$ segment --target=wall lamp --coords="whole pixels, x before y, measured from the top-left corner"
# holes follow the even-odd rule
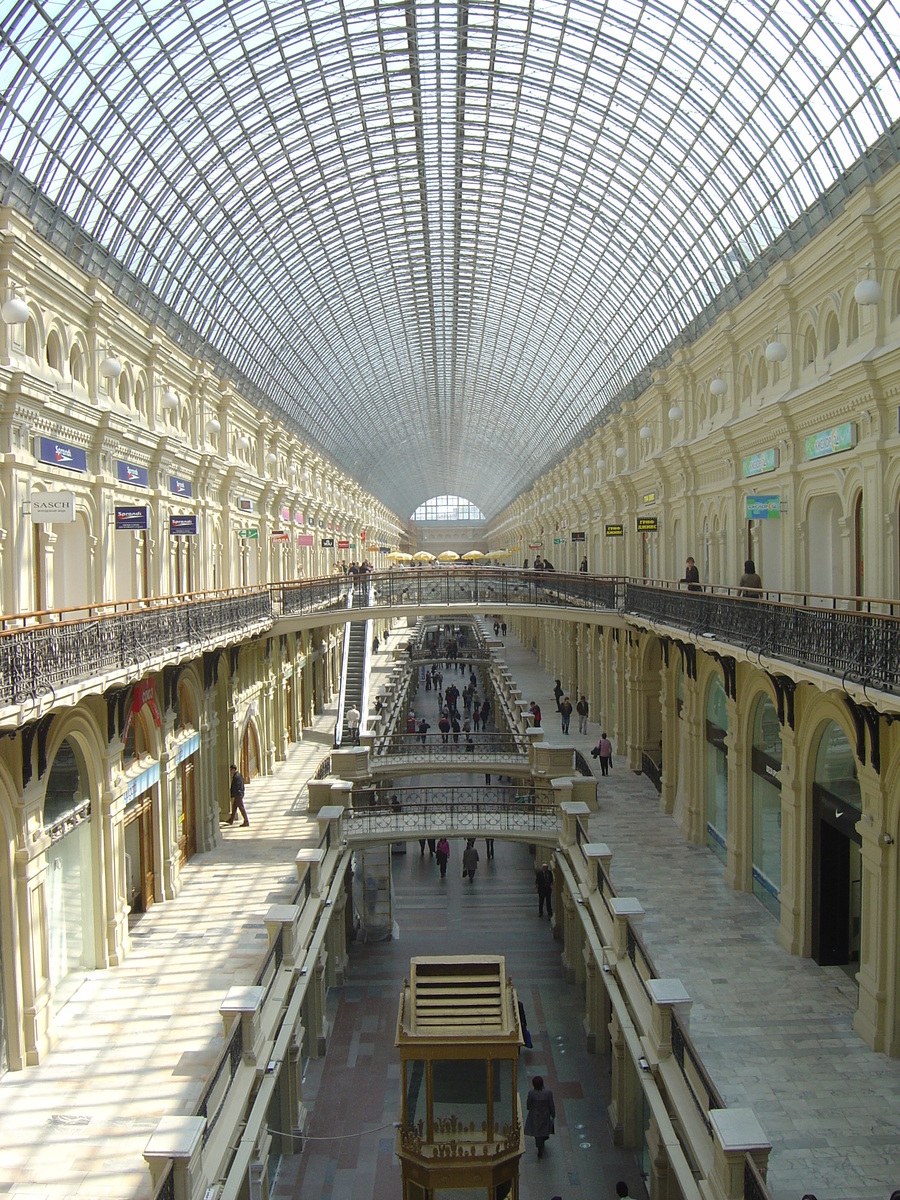
[[[121,363],[112,353],[111,349],[107,346],[107,355],[100,361],[99,371],[101,378],[106,379],[114,383],[120,376],[123,368]]]

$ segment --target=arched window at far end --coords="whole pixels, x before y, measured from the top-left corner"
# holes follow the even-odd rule
[[[484,516],[480,509],[475,505],[463,497],[444,495],[434,497],[427,501],[416,509],[412,516],[412,521],[445,521],[449,522],[468,521],[484,521]]]

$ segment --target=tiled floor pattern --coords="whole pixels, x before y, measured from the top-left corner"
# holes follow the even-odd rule
[[[334,709],[323,715],[274,776],[247,787],[251,829],[226,828],[222,846],[189,862],[179,898],[150,910],[134,929],[134,949],[120,969],[91,973],[59,1017],[59,1044],[42,1065],[0,1080],[0,1193],[36,1199],[122,1200],[149,1197],[149,1175],[140,1154],[160,1115],[191,1111],[222,1043],[218,1007],[229,985],[254,978],[265,943],[264,915],[269,905],[291,893],[295,848],[307,829],[301,789],[330,745]],[[680,976],[694,1000],[691,1025],[696,1042],[728,1104],[752,1106],[773,1144],[769,1181],[778,1200],[796,1200],[809,1190],[823,1200],[885,1200],[900,1183],[900,1062],[871,1053],[852,1031],[856,985],[842,972],[792,958],[775,943],[773,920],[752,897],[729,890],[716,857],[683,841],[672,819],[660,815],[655,791],[617,757],[614,772],[600,784],[600,813],[591,820],[591,837],[613,847],[612,877],[621,894],[636,893],[646,909],[641,928],[660,973]],[[398,1076],[391,1055],[399,982],[410,954],[455,946],[496,947],[498,931],[537,1036],[527,1067],[546,1072],[565,1102],[565,1120],[541,1164],[525,1159],[523,1173],[526,1200],[610,1196],[616,1160],[606,1143],[602,1119],[607,1081],[603,1060],[582,1053],[578,997],[559,977],[558,949],[534,913],[525,850],[498,842],[494,868],[483,862],[470,892],[448,872],[448,904],[423,902],[438,895],[433,869],[413,852],[398,864],[396,909],[401,935],[398,943],[352,947],[349,986],[330,1000],[335,1016],[331,1055],[308,1072],[307,1096],[316,1095],[316,1070],[325,1072],[313,1114],[315,1136],[342,1136],[340,1154],[322,1155],[313,1149],[283,1170],[279,1190],[288,1195],[298,1171],[315,1171],[302,1195],[396,1196],[395,1130]],[[531,652],[509,637],[503,651],[523,690],[542,704],[548,738],[561,738],[549,678]],[[372,1078],[348,1088],[327,1073],[349,1076],[369,1064]],[[592,719],[587,735],[568,739],[585,752],[596,740],[600,726]],[[390,657],[381,652],[376,670],[387,673]],[[378,1002],[363,998],[371,985],[378,989]],[[567,1093],[579,1080],[585,1099]]]

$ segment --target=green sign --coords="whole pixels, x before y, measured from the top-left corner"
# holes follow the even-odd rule
[[[805,440],[805,456],[807,460],[815,459],[844,451],[853,448],[856,444],[856,428],[855,424],[848,422],[827,430],[807,436]]]
[[[605,533],[606,537],[624,537],[624,526],[621,524],[606,524],[605,529]]]
[[[743,457],[743,477],[750,477],[773,471],[778,467],[779,461],[777,449],[773,448]]]
[[[258,529],[241,529],[237,531],[239,538],[258,539]]]
[[[658,519],[654,516],[637,516],[637,532],[656,532],[658,529]]]
[[[564,544],[565,540],[566,539],[555,537],[553,540],[555,545],[559,545]]]

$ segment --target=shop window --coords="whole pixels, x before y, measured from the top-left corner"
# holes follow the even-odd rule
[[[43,823],[45,828],[55,825],[66,815],[74,811],[81,803],[84,797],[77,756],[74,749],[68,740],[64,740],[58,749],[48,776],[43,813]]]
[[[816,753],[813,782],[812,843],[812,956],[820,965],[840,965],[853,977],[859,963],[862,919],[862,874],[861,837],[856,828],[861,816],[862,802],[855,755],[845,734],[836,722],[830,721],[824,727]]]
[[[134,762],[139,761],[142,757],[150,752],[142,719],[140,714],[134,714],[128,723],[123,746],[123,767],[126,768]]]
[[[752,832],[753,845],[752,888],[754,895],[776,916],[780,915],[782,823],[780,771],[782,763],[782,748],[781,729],[776,710],[768,696],[762,696],[756,706],[753,724],[751,758]]]

